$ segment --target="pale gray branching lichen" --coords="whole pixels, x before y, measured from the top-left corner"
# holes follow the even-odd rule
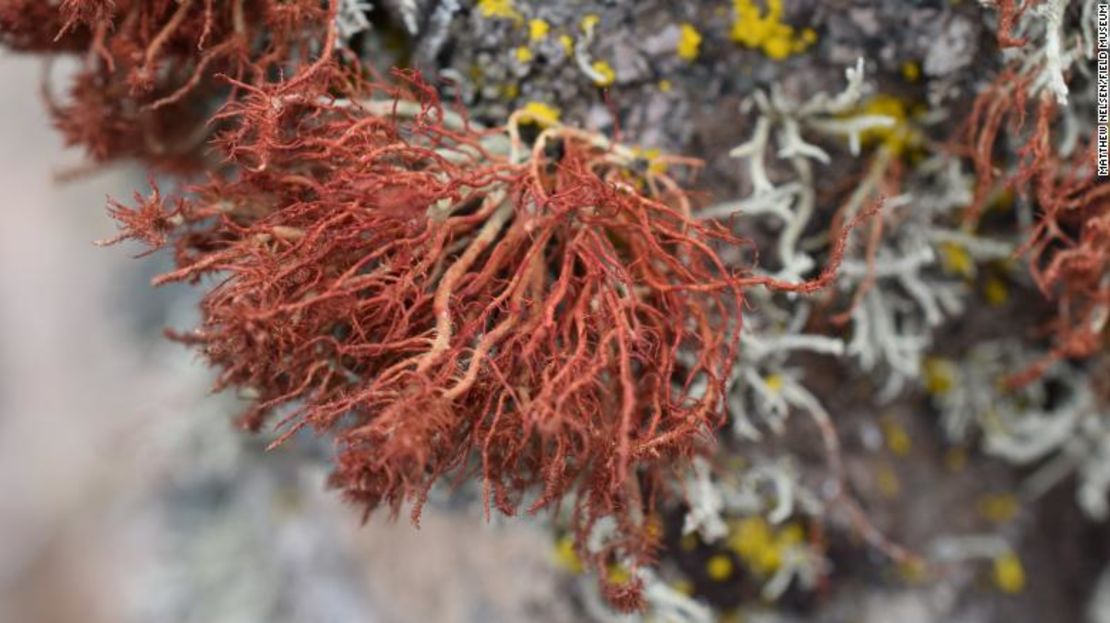
[[[372,28],[368,16],[374,5],[368,0],[339,0],[336,16],[336,27],[339,40],[346,46],[357,35]]]

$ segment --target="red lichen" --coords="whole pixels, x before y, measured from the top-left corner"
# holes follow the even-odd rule
[[[244,94],[217,117],[236,121],[216,140],[235,175],[214,176],[168,210],[151,212],[163,200],[156,194],[135,209],[115,208],[125,236],[160,244],[169,225],[179,267],[157,283],[219,277],[202,302],[203,325],[188,337],[221,372],[218,385],[249,388],[256,397],[243,422],[255,429],[284,406],[295,410],[281,421],[287,436],[305,426],[334,434],[339,455],[331,482],[368,511],[384,505],[395,514],[409,501],[415,520],[432,484],[445,475],[481,477],[487,506],[508,514],[554,508],[569,495],[575,500],[572,519],[582,554],[598,571],[616,560],[650,563],[658,536],[650,527],[673,476],[693,454],[707,451],[724,416],[724,385],[735,359],[743,288],[756,285],[811,292],[831,282],[850,227],[838,236],[829,266],[818,279],[801,285],[733,274],[719,257],[718,248],[743,244],[726,229],[690,218],[685,194],[669,177],[642,169],[603,137],[561,126],[542,131],[522,164],[497,153],[494,132],[479,131],[443,107],[418,77],[400,73],[405,89],[369,85],[328,65],[311,81],[259,87],[237,82]],[[600,572],[606,595],[622,610],[640,607],[639,579],[613,586]],[[601,551],[586,551],[587,535],[604,516],[616,520],[616,529]]]
[[[1053,341],[1048,353],[1039,361],[1008,379],[1011,385],[1024,384],[1042,376],[1049,365],[1062,358],[1087,358],[1097,353],[1106,333],[1110,286],[1110,187],[1096,177],[1094,143],[1077,149],[1072,156],[1062,155],[1051,131],[1060,111],[1050,94],[1029,95],[1032,76],[1009,67],[978,95],[953,152],[972,160],[977,178],[974,199],[965,212],[964,226],[975,227],[992,195],[1005,191],[1033,204],[1037,219],[1018,252],[1025,255],[1030,276],[1042,293],[1056,304],[1056,316],[1048,323]]]
[[[17,50],[51,53],[85,53],[82,68],[75,74],[64,99],[48,95],[50,110],[67,143],[84,147],[95,162],[126,157],[139,158],[152,165],[177,168],[198,165],[204,142],[212,133],[207,125],[209,112],[240,92],[217,77],[222,74],[253,84],[261,84],[277,75],[292,75],[315,57],[329,57],[334,40],[334,18],[337,0],[326,3],[313,0],[71,0],[55,4],[41,0],[4,0],[0,5],[0,43]]]
[[[1110,210],[1110,185],[1095,176],[1096,148],[1093,139],[1087,149],[1082,149],[1071,159],[1055,157],[1046,160],[1041,169],[1032,175],[1033,196],[1039,209],[1038,220],[1023,249],[1027,255],[1030,275],[1042,293],[1056,302],[1057,315],[1048,325],[1053,335],[1053,347],[1043,358],[1009,380],[1012,385],[1019,385],[1040,377],[1053,362],[1062,358],[1086,359],[1103,351],[1110,322]]]
[[[1000,48],[1022,47],[1026,44],[1027,40],[1016,36],[1013,31],[1026,11],[1038,4],[1042,0],[995,0],[998,12],[998,28],[996,36]]]

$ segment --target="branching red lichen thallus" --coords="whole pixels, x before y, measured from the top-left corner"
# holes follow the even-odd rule
[[[294,86],[237,84],[248,94],[218,115],[236,121],[216,142],[236,175],[211,178],[172,203],[155,193],[134,208],[114,205],[124,236],[175,247],[178,268],[156,282],[216,280],[202,302],[203,325],[187,336],[221,372],[218,385],[247,388],[255,398],[244,422],[257,428],[279,407],[295,405],[295,411],[281,422],[287,436],[305,426],[334,433],[339,452],[332,482],[369,511],[384,504],[395,513],[410,500],[415,520],[432,484],[444,474],[481,475],[488,509],[539,511],[572,496],[581,554],[600,570],[619,557],[641,564],[652,559],[657,501],[668,494],[668,480],[693,454],[706,451],[724,415],[724,385],[736,357],[743,289],[756,284],[810,292],[830,282],[848,233],[840,236],[828,269],[816,280],[796,285],[733,273],[717,253],[722,247],[744,244],[726,229],[690,218],[688,199],[676,182],[602,136],[556,124],[544,128],[530,146],[520,141],[519,114],[500,130],[480,130],[442,105],[416,75],[398,73],[400,87],[364,84],[329,67],[314,80]],[[640,583],[634,572],[624,585],[602,580],[612,601],[625,609],[639,606]],[[585,546],[591,528],[604,516],[616,520],[618,537],[592,553]],[[342,100],[326,96],[333,91],[353,94]]]
[[[68,143],[85,148],[94,164],[117,158],[137,158],[163,168],[196,168],[212,130],[207,121],[213,109],[242,92],[216,78],[221,73],[252,84],[260,84],[280,75],[291,75],[317,58],[330,60],[335,45],[337,0],[62,0],[0,0],[0,44],[15,50],[52,54],[84,54],[83,64],[71,78],[65,95],[46,94],[54,121]]]
[[[1021,385],[1041,377],[1050,365],[1063,358],[1089,358],[1103,349],[1110,325],[1110,187],[1096,176],[1094,140],[1074,147],[1070,153],[1062,153],[1054,130],[1062,108],[1049,92],[1035,90],[1041,64],[1013,64],[1002,71],[978,96],[956,140],[953,152],[972,161],[977,179],[973,201],[965,212],[964,226],[976,227],[990,198],[1003,190],[1033,204],[1036,218],[1017,253],[1026,256],[1029,275],[1043,295],[1056,304],[1056,315],[1047,323],[1052,342],[1047,354],[1030,366],[1007,379],[1011,385]],[[998,37],[1000,47],[1022,47],[1028,42],[1011,37],[1011,31],[1020,14],[1039,3],[1032,0],[1024,4],[1002,3],[1001,25]]]

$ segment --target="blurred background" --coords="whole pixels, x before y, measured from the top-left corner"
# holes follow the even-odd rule
[[[265,440],[234,429],[235,396],[209,394],[212,375],[186,348],[162,339],[162,327],[189,328],[194,318],[195,293],[184,287],[151,290],[149,279],[167,265],[165,257],[136,258],[137,246],[96,247],[94,241],[112,236],[116,229],[104,210],[106,196],[124,199],[147,186],[143,172],[125,165],[81,174],[82,154],[64,149],[51,127],[39,92],[45,69],[37,58],[0,55],[0,184],[4,219],[0,225],[0,622],[354,622],[573,621],[551,555],[550,537],[526,520],[488,524],[476,513],[450,513],[450,501],[426,509],[419,531],[404,516],[395,523],[380,515],[361,525],[361,513],[325,489],[328,442],[305,437],[277,451],[264,452]]]

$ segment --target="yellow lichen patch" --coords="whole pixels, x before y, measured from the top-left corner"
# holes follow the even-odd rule
[[[927,569],[923,561],[915,559],[909,559],[899,563],[897,567],[898,576],[905,582],[909,584],[917,584],[923,582],[927,576]]]
[[[796,522],[790,522],[778,530],[778,539],[781,545],[790,546],[801,544],[805,538],[805,533],[802,525]]]
[[[589,33],[595,28],[600,21],[600,16],[596,14],[586,14],[580,21],[580,27],[583,32]]]
[[[923,374],[926,391],[930,394],[938,396],[946,394],[954,387],[956,379],[956,365],[948,360],[936,357],[927,357],[923,364]]]
[[[677,592],[687,596],[691,596],[694,594],[695,588],[694,584],[690,581],[686,579],[680,579],[671,583],[670,587]]]
[[[1020,504],[1016,497],[1010,494],[989,494],[981,497],[976,504],[976,508],[979,515],[991,522],[999,524],[1012,520],[1018,513],[1020,509]]]
[[[525,64],[531,62],[534,57],[533,52],[526,46],[519,46],[514,51],[514,56],[518,62]]]
[[[568,56],[572,54],[574,49],[574,38],[567,34],[562,34],[558,39],[560,43],[564,49],[564,51]]]
[[[984,297],[991,306],[998,307],[1004,305],[1009,299],[1009,290],[1005,283],[997,277],[992,276],[987,279],[983,287],[983,293]]]
[[[562,537],[556,542],[553,554],[553,558],[556,565],[563,569],[575,574],[579,574],[583,572],[584,568],[582,562],[575,549],[573,538],[568,535]]]
[[[631,573],[623,564],[614,563],[607,566],[606,577],[607,581],[613,584],[619,585],[626,584],[631,581],[632,577]]]
[[[729,549],[736,554],[750,571],[758,577],[766,577],[772,574],[781,566],[784,552],[791,547],[796,547],[804,541],[804,531],[800,525],[792,522],[778,529],[774,529],[761,517],[756,516],[730,522],[729,533],[726,543]]]
[[[702,41],[702,37],[698,30],[691,24],[687,23],[682,23],[680,27],[679,37],[676,48],[677,55],[683,60],[692,61],[698,57]]]
[[[880,466],[875,475],[875,482],[879,492],[883,497],[890,498],[895,498],[899,496],[902,490],[902,485],[900,479],[892,468],[888,464]]]
[[[670,92],[672,90],[673,86],[669,80],[664,79],[659,81],[657,86],[661,92],[666,93]]]
[[[506,83],[501,88],[501,94],[504,99],[509,100],[515,100],[519,95],[519,85],[516,83]]]
[[[542,19],[532,19],[528,21],[529,31],[529,37],[531,41],[535,42],[546,38],[550,30],[550,26],[549,23]]]
[[[864,145],[882,145],[897,155],[902,155],[921,145],[921,136],[910,122],[911,112],[905,101],[887,94],[880,94],[871,98],[861,106],[854,114],[880,116],[893,119],[893,125],[868,129],[861,134],[861,139]]]
[[[615,82],[616,75],[614,70],[608,62],[599,59],[592,64],[592,69],[597,75],[594,81],[597,86],[602,87],[607,87],[611,85]]]
[[[744,562],[747,567],[759,576],[767,576],[777,570],[781,563],[781,554],[775,540],[774,534],[767,522],[761,517],[753,517],[740,520],[733,529],[728,541],[730,549],[736,553]]]
[[[477,7],[480,14],[484,17],[492,19],[509,19],[519,23],[523,21],[523,16],[515,7],[513,0],[479,0]]]
[[[708,577],[712,580],[718,582],[722,582],[732,577],[734,569],[732,559],[726,554],[716,554],[709,559],[706,565],[706,572]]]
[[[662,151],[657,148],[644,148],[636,147],[632,149],[634,156],[645,163],[648,172],[654,174],[661,174],[666,172],[667,168],[667,163],[660,158]]]
[[[1024,589],[1026,581],[1024,569],[1020,559],[1017,555],[1011,552],[996,557],[993,562],[992,577],[995,585],[999,590],[1011,594],[1019,593]]]
[[[772,59],[781,60],[804,51],[816,41],[816,32],[810,29],[806,29],[799,33],[791,26],[782,21],[784,12],[782,0],[766,0],[766,14],[755,0],[733,0],[734,19],[730,35],[732,40],[749,48],[758,49]]]
[[[973,275],[975,270],[975,264],[972,257],[965,247],[959,244],[952,242],[942,242],[938,247],[942,268],[947,272],[965,277],[969,277]]]
[[[772,392],[777,393],[782,390],[784,383],[783,378],[781,374],[770,374],[763,380],[768,390]]]
[[[534,101],[529,101],[520,111],[519,119],[521,123],[533,123],[545,127],[553,125],[559,122],[561,111],[557,108],[542,102]]]
[[[897,422],[890,418],[883,418],[880,423],[886,445],[891,452],[897,456],[903,457],[908,455],[912,448],[912,442],[910,437],[906,430]]]
[[[917,82],[921,76],[921,67],[916,61],[905,61],[901,66],[901,73],[904,79],[909,82]]]

